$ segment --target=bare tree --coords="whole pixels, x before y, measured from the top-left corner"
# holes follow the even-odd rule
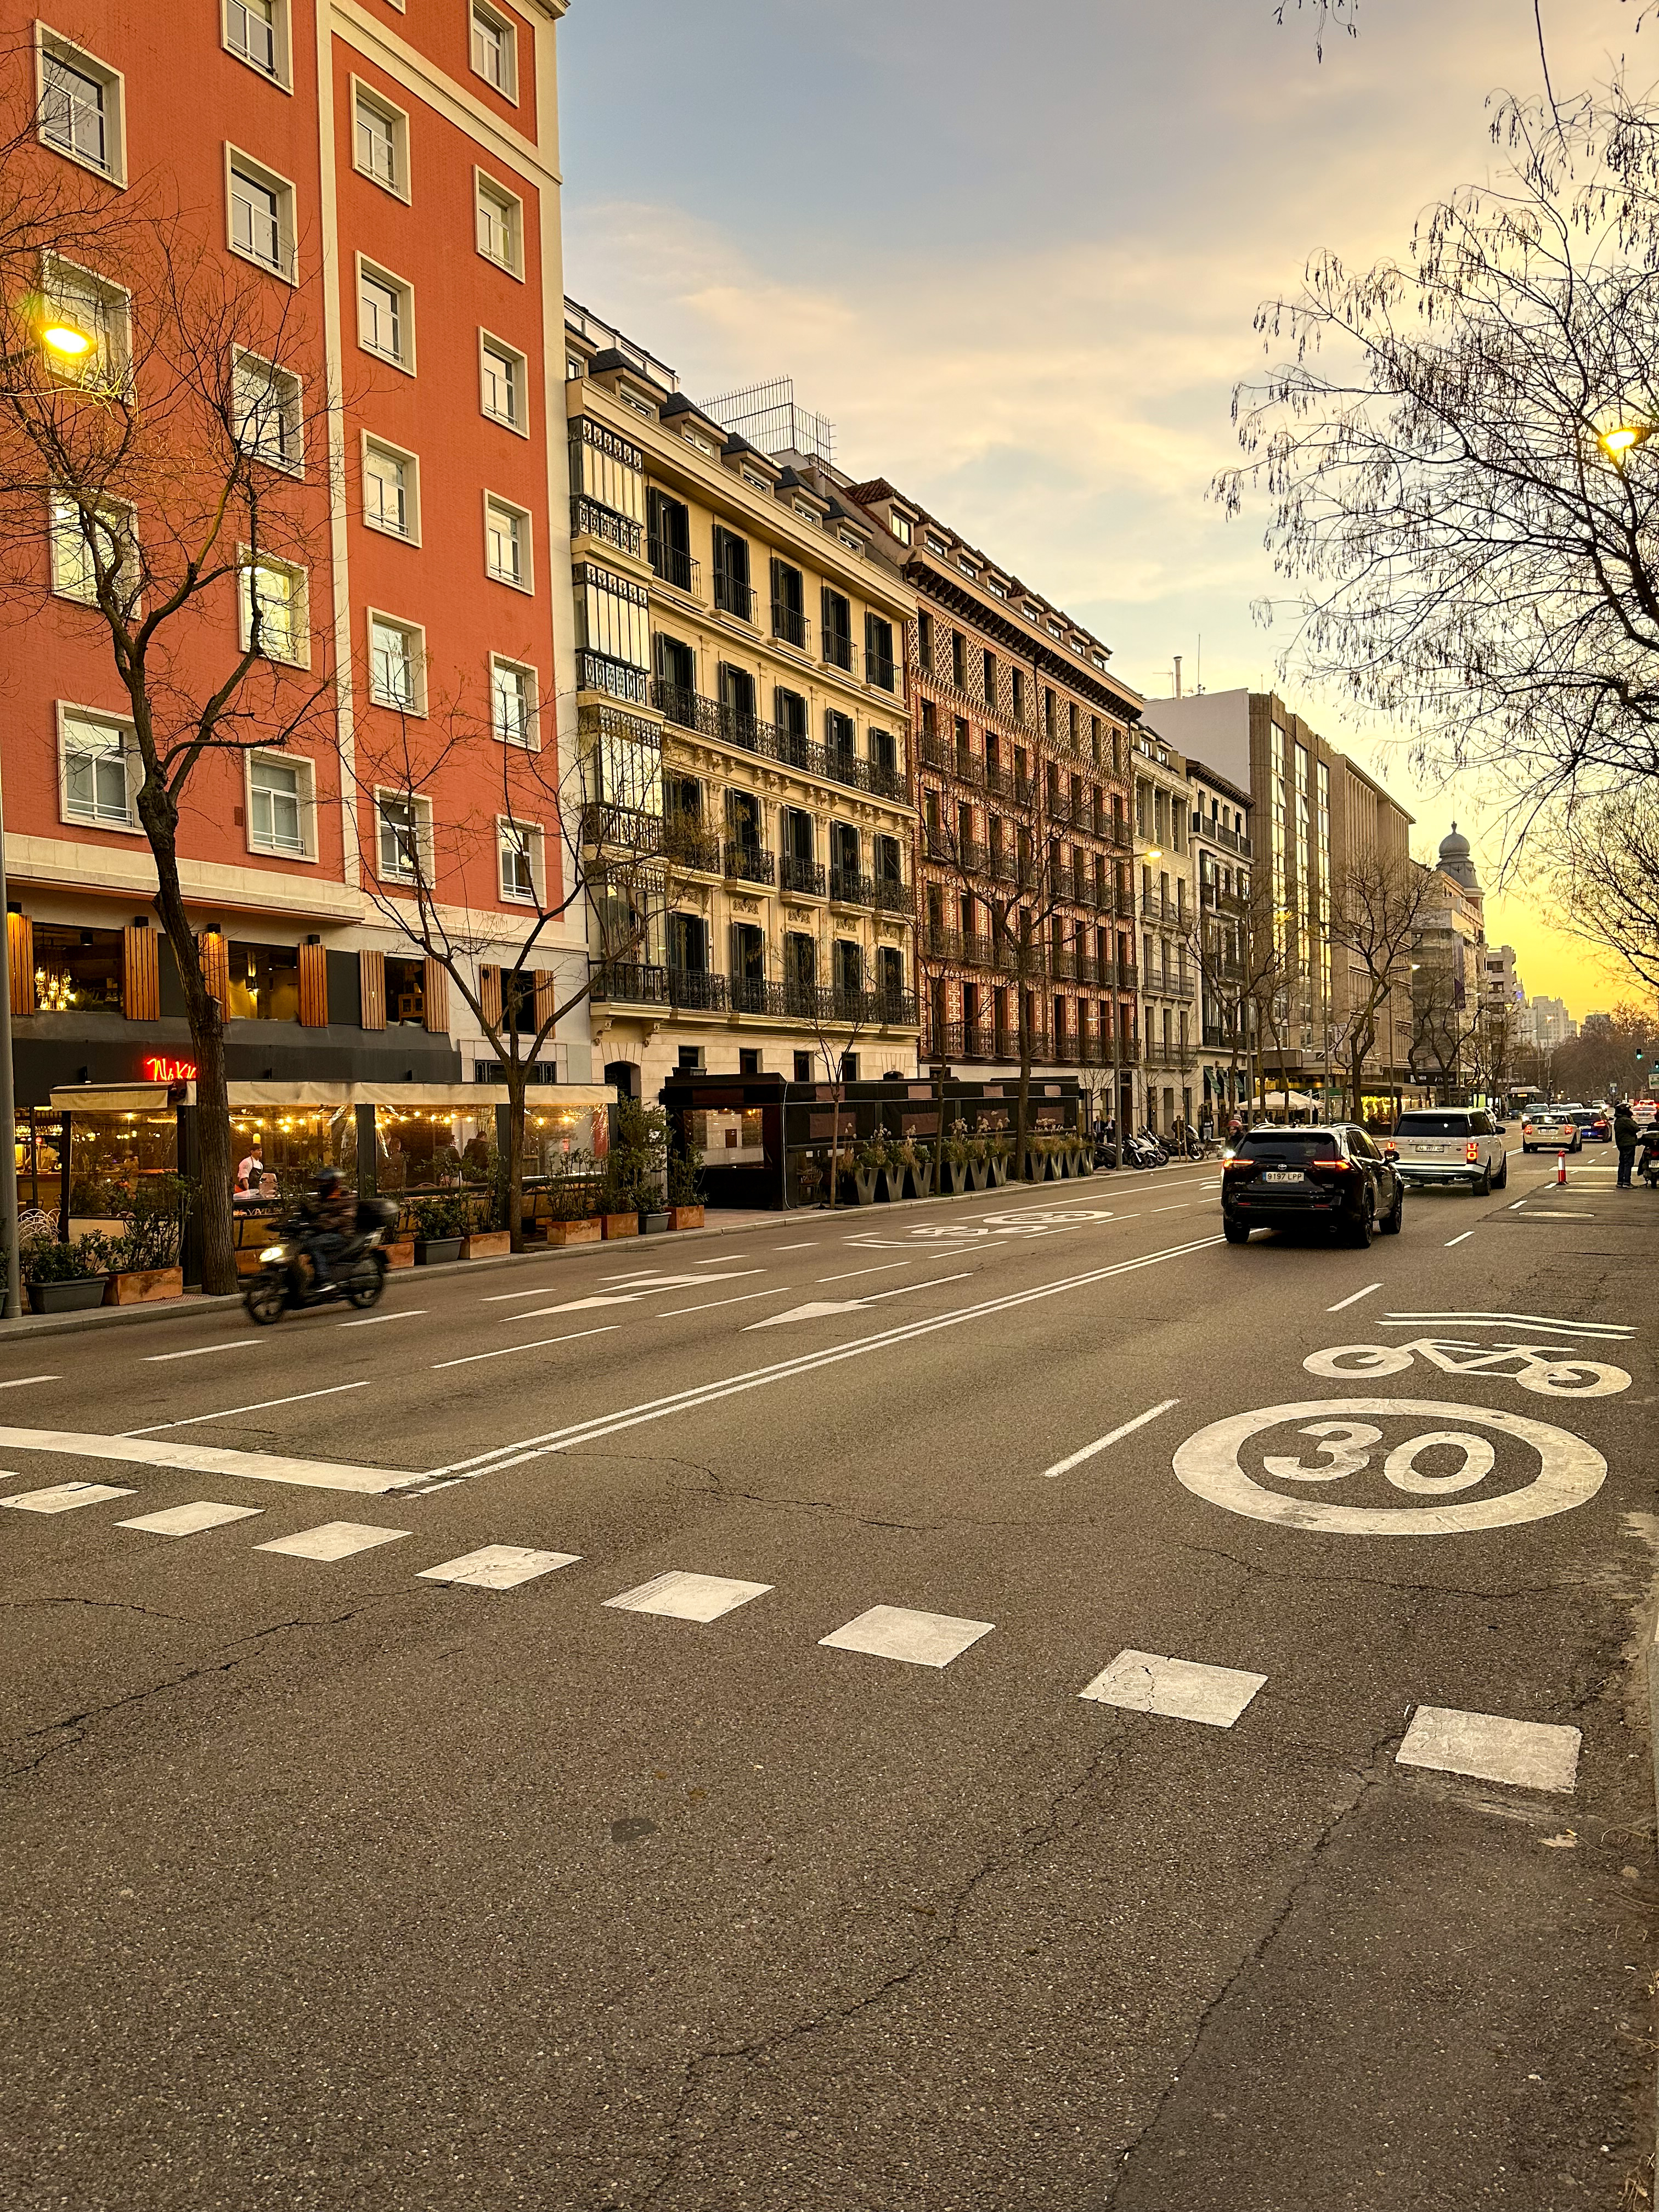
[[[1417,1080],[1443,1089],[1461,1085],[1466,1055],[1480,1028],[1481,1015],[1478,1004],[1471,1005],[1449,960],[1426,955],[1414,966],[1410,986],[1412,1040],[1407,1051],[1407,1063]]]
[[[1410,953],[1433,882],[1432,872],[1403,855],[1392,855],[1373,848],[1346,868],[1334,886],[1330,926],[1331,946],[1346,956],[1347,967],[1347,1072],[1353,1118],[1362,1120],[1363,1070],[1376,1048],[1380,1024],[1391,1019],[1393,994],[1409,984]]]
[[[153,185],[137,184],[119,200],[63,161],[43,172],[35,123],[52,127],[50,85],[38,119],[33,110],[0,147],[0,603],[14,625],[52,615],[100,640],[123,701],[128,734],[88,738],[88,757],[66,763],[70,776],[118,775],[156,866],[154,904],[182,984],[195,1063],[201,1150],[204,1289],[233,1291],[233,1153],[226,1083],[222,1006],[210,955],[188,915],[179,850],[180,822],[194,809],[216,817],[228,808],[224,761],[312,733],[325,746],[333,733],[332,678],[325,625],[312,626],[304,578],[327,538],[331,396],[305,291],[226,256],[221,246]],[[290,270],[296,242],[274,234],[263,243],[278,274]]]

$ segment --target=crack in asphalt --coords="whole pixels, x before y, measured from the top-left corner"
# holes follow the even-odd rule
[[[1580,1589],[1609,1589],[1616,1586],[1609,1577],[1596,1576],[1571,1577],[1540,1583],[1493,1588],[1468,1586],[1400,1577],[1321,1573],[1309,1570],[1291,1573],[1256,1565],[1220,1547],[1182,1542],[1179,1548],[1195,1554],[1225,1560],[1249,1578],[1271,1582],[1381,1588],[1421,1595],[1439,1595],[1499,1600],[1529,1595],[1561,1593]]]
[[[669,2150],[662,2170],[639,2203],[639,2212],[648,2212],[674,2181],[691,2146],[687,2136],[691,2108],[707,2071],[732,2063],[739,2068],[727,2117],[715,2118],[699,2137],[697,2148],[705,2151],[738,2124],[738,2107],[749,2072],[760,2059],[775,2057],[795,2043],[855,2020],[886,2000],[943,1958],[959,1940],[967,1913],[983,1884],[1027,1863],[1049,1844],[1061,1839],[1081,1818],[1085,1797],[1107,1768],[1116,1765],[1130,1749],[1129,1733],[1121,1723],[1113,1726],[1074,1777],[1054,1793],[1048,1803],[1004,1845],[989,1852],[966,1875],[941,1912],[941,1925],[910,1964],[887,1976],[863,1995],[823,2007],[806,2020],[744,2043],[711,2045],[687,2059],[667,2130]]]
[[[34,1607],[66,1606],[125,1612],[185,1625],[193,1625],[189,1616],[180,1616],[136,1603],[114,1601],[100,1601],[73,1595],[51,1595],[0,1599],[0,1611],[23,1610]]]

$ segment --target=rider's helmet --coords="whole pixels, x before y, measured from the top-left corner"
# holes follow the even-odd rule
[[[339,1170],[333,1166],[324,1166],[317,1171],[313,1180],[313,1186],[319,1197],[331,1197],[340,1188],[342,1179]]]

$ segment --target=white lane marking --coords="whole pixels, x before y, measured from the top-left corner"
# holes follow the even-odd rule
[[[1231,1729],[1267,1681],[1266,1675],[1126,1648],[1079,1693],[1082,1698],[1121,1708]]]
[[[839,1301],[815,1301],[748,1326],[750,1331],[798,1322],[865,1310],[876,1303],[938,1287],[942,1284],[969,1279],[974,1271],[963,1271],[957,1274],[939,1278],[933,1278],[878,1292]]]
[[[781,1246],[771,1248],[774,1251],[781,1252],[816,1249],[817,1243],[819,1240],[811,1240],[804,1243],[793,1243]]]
[[[822,1646],[896,1659],[915,1665],[943,1668],[989,1632],[995,1624],[878,1604],[818,1641]]]
[[[434,1364],[434,1371],[501,1357],[512,1355],[616,1331],[622,1325],[611,1324],[599,1328],[510,1346],[487,1352]],[[447,1469],[432,1470],[444,1474]]]
[[[1534,1206],[1528,1209],[1536,1218],[1553,1219],[1589,1219],[1597,1218],[1595,1214],[1580,1210],[1546,1209]]]
[[[507,1293],[488,1294],[481,1302],[487,1303],[516,1302],[530,1298],[545,1296],[548,1285],[543,1284],[534,1288],[521,1290]]]
[[[658,1313],[657,1318],[672,1318],[741,1303],[746,1303],[784,1294],[790,1286],[780,1285],[769,1289],[714,1301],[704,1302],[688,1308],[661,1310]]]
[[[49,1488],[0,1498],[0,1506],[43,1514],[57,1514],[79,1507],[136,1494],[132,1489],[85,1482],[69,1482]]]
[[[407,1537],[411,1532],[346,1522],[333,1522],[254,1547],[256,1550],[329,1563]]]
[[[1395,1757],[1398,1764],[1419,1766],[1528,1789],[1567,1793],[1574,1789],[1582,1733],[1574,1727],[1526,1722],[1460,1710],[1419,1706]]]
[[[535,1437],[428,1471],[428,1480],[446,1475],[501,1471],[544,1453],[577,1447],[582,1443],[805,1374],[817,1369],[910,1341],[929,1333],[995,1316],[1028,1304],[1061,1295],[1221,1245],[1223,1238],[1210,1237],[915,1322],[843,1344],[714,1381]],[[0,1429],[0,1449],[8,1433]]]
[[[1527,1202],[1524,1198],[1510,1203],[1507,1210],[1520,1210],[1524,1207]]]
[[[696,1261],[691,1264],[702,1267],[724,1266],[738,1260],[745,1259],[750,1256],[739,1253],[729,1253]]]
[[[1327,1309],[1327,1312],[1338,1312],[1358,1302],[1382,1286],[1381,1282],[1375,1282],[1342,1299]]]
[[[0,1449],[52,1453],[72,1457],[102,1459],[201,1474],[232,1474],[249,1479],[360,1493],[382,1494],[430,1479],[421,1470],[378,1468],[248,1452],[212,1445],[185,1443],[165,1438],[137,1438],[52,1430],[0,1428]]]
[[[198,1501],[119,1522],[118,1527],[170,1537],[185,1537],[247,1517],[258,1517],[263,1510],[205,1501]]]
[[[1443,1249],[1450,1249],[1472,1237],[1474,1232],[1470,1231],[1462,1233],[1447,1241]]]
[[[1171,1398],[1155,1406],[1042,1471],[1042,1479],[1051,1479],[1064,1474],[1131,1433],[1151,1423],[1181,1402],[1177,1398]]]
[[[269,1343],[272,1338],[268,1334],[264,1338],[245,1337],[162,1354],[144,1356],[147,1364],[156,1364],[233,1350],[254,1348],[263,1342]]]
[[[421,1317],[428,1311],[424,1309],[412,1309],[368,1316],[341,1323],[342,1327],[352,1328],[379,1325],[404,1318]]]
[[[728,1279],[743,1279],[768,1271],[763,1268],[748,1268],[706,1276],[672,1276],[653,1281],[635,1291],[606,1292],[530,1310],[507,1319],[517,1321],[635,1303],[646,1297],[676,1289],[702,1289],[706,1285]]]
[[[580,1556],[499,1544],[487,1546],[420,1572],[420,1577],[495,1590],[507,1589],[576,1562]]]
[[[1186,1210],[1192,1202],[1188,1201],[1170,1206],[1159,1206],[1151,1210],[1156,1214],[1179,1210]]]
[[[338,1386],[334,1386],[265,1401],[257,1401],[220,1411],[159,1424],[120,1433],[129,1437],[141,1437],[181,1426],[229,1418],[249,1411],[260,1410],[370,1387],[369,1382],[365,1380]]]
[[[0,1382],[0,1389],[18,1388],[31,1384],[55,1381],[63,1378],[58,1375],[39,1375],[14,1378]]]
[[[896,1271],[912,1263],[907,1261],[899,1261],[836,1274],[818,1279],[820,1283],[837,1282],[879,1273]]]
[[[707,1624],[767,1593],[775,1586],[681,1571],[671,1571],[604,1602],[605,1607]]]
[[[1448,1322],[1467,1326],[1486,1327],[1518,1324],[1541,1328],[1559,1333],[1626,1340],[1637,1335],[1634,1325],[1601,1322],[1575,1322],[1531,1314],[1494,1311],[1413,1311],[1395,1310],[1387,1312],[1382,1325],[1391,1328],[1416,1327],[1432,1322]]]

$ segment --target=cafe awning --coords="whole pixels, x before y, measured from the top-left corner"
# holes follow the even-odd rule
[[[377,1084],[233,1082],[227,1087],[232,1112],[263,1108],[289,1109],[368,1106],[478,1114],[505,1101],[504,1085],[477,1084]],[[129,1113],[164,1109],[169,1103],[196,1104],[195,1084],[172,1088],[160,1082],[71,1086],[51,1091],[51,1111]],[[527,1092],[526,1105],[535,1110],[605,1109],[615,1103],[616,1093],[610,1086],[588,1085],[533,1085]]]

